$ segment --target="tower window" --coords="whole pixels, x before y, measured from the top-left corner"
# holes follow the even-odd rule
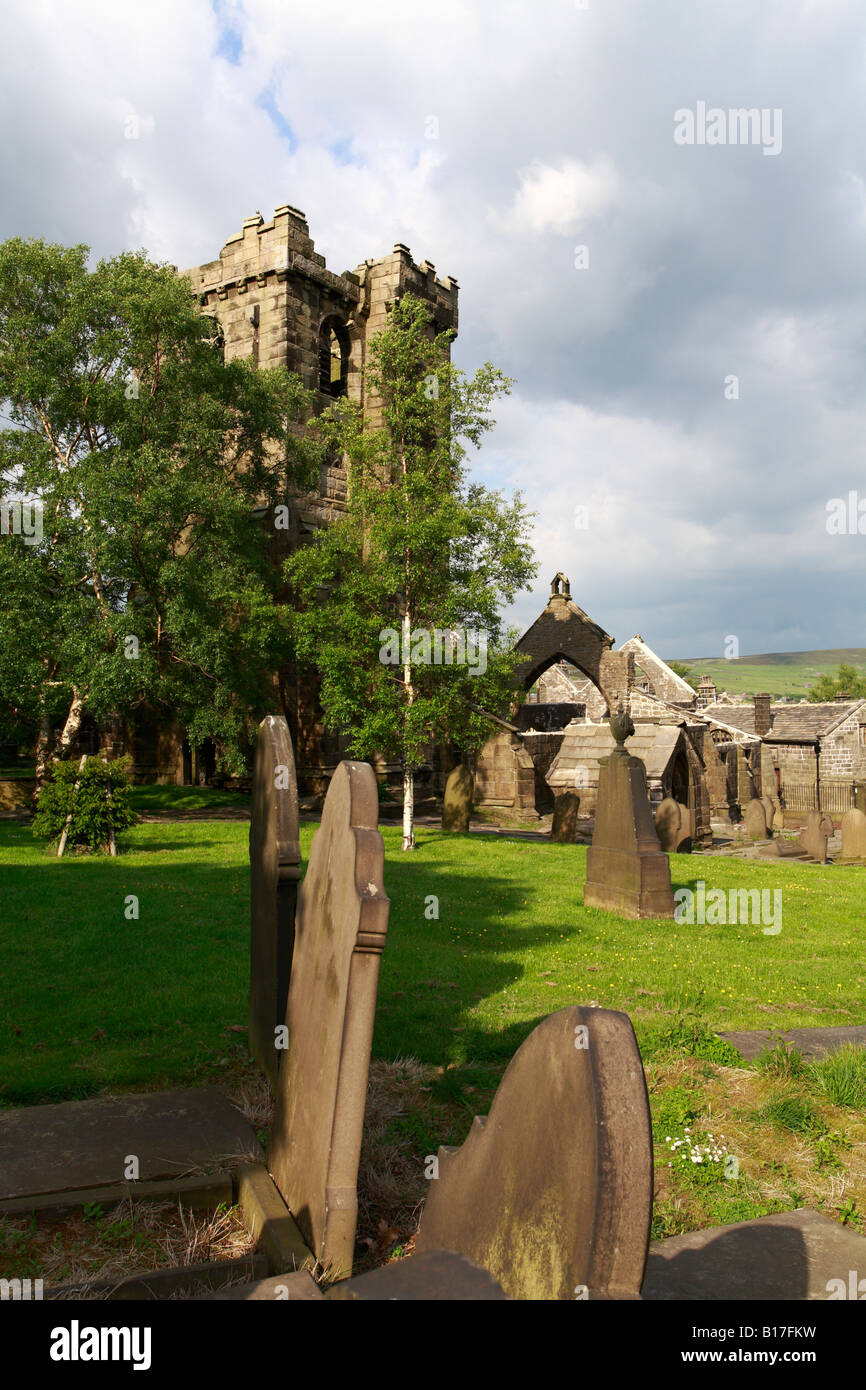
[[[319,389],[322,393],[336,397],[346,396],[347,391],[349,344],[348,334],[344,326],[338,319],[328,318],[322,324],[319,334]]]

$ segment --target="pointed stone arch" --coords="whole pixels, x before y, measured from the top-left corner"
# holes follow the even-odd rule
[[[570,662],[598,687],[611,709],[619,697],[626,698],[634,668],[633,653],[612,651],[613,639],[571,599],[569,579],[560,571],[553,577],[547,606],[517,643],[517,650],[525,657],[514,673],[515,685],[527,691],[550,666],[562,659]]]

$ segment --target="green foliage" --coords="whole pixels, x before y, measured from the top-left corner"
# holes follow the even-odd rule
[[[697,690],[698,680],[693,671],[686,664],[676,661],[670,661],[666,663],[670,669],[684,680],[694,689]]]
[[[67,842],[69,846],[84,845],[93,851],[109,846],[112,830],[117,837],[140,819],[130,805],[131,782],[131,760],[127,757],[106,763],[97,757],[89,757],[80,773],[78,761],[52,763],[49,779],[40,794],[37,812],[31,826],[34,836],[51,841],[59,839],[71,809],[72,817]]]
[[[758,1121],[772,1124],[778,1128],[788,1130],[794,1133],[818,1135],[826,1131],[826,1126],[808,1096],[794,1091],[783,1090],[774,1092],[762,1106],[754,1113],[754,1118]]]
[[[755,1063],[758,1069],[772,1075],[789,1079],[795,1079],[801,1077],[804,1072],[804,1060],[799,1050],[791,1044],[781,1041],[771,1049],[767,1049],[756,1058]]]
[[[851,1109],[866,1110],[866,1049],[849,1043],[809,1066],[808,1070],[809,1078],[833,1105]]]
[[[846,663],[840,663],[836,675],[822,674],[809,689],[808,698],[810,702],[832,702],[838,694],[846,694],[853,699],[866,696],[866,677],[861,677],[854,666]]]
[[[297,379],[282,370],[261,371],[241,360],[225,362],[213,320],[203,315],[189,283],[170,266],[153,264],[143,253],[125,253],[87,269],[88,251],[15,238],[0,245],[0,402],[11,427],[0,432],[0,492],[40,500],[43,538],[33,545],[14,535],[0,545],[0,737],[29,738],[80,711],[97,717],[143,708],[177,717],[195,746],[209,736],[219,742],[227,769],[241,772],[247,729],[262,704],[270,677],[286,650],[286,611],[273,601],[281,580],[270,554],[275,533],[255,519],[255,509],[284,503],[290,486],[308,484],[318,473],[318,443],[302,429],[311,417],[312,401]],[[71,724],[56,753],[65,757],[74,732]],[[40,746],[40,769],[52,749]]]
[[[374,339],[367,362],[367,389],[381,401],[382,425],[370,429],[353,403],[342,401],[321,420],[322,439],[334,455],[342,455],[348,464],[348,511],[287,561],[285,571],[298,599],[292,631],[300,657],[318,670],[326,725],[347,735],[352,756],[367,758],[380,752],[410,771],[422,762],[431,737],[449,740],[464,750],[477,749],[492,730],[482,711],[506,713],[512,686],[510,677],[519,659],[513,649],[516,633],[504,632],[500,611],[536,572],[527,538],[529,519],[519,494],[510,500],[469,480],[466,466],[467,444],[477,447],[494,422],[489,411],[496,397],[510,390],[510,382],[488,362],[469,380],[449,362],[450,333],[433,336],[427,305],[408,294],[393,308],[387,328]],[[487,662],[448,662],[430,633],[484,634]]]
[[[679,1014],[673,1023],[659,1034],[649,1048],[644,1049],[645,1056],[669,1052],[682,1054],[729,1066],[742,1066],[742,1058],[735,1048],[725,1040],[718,1037],[705,1025],[701,1016],[704,1000],[704,990],[700,989],[691,1007],[681,1006]]]

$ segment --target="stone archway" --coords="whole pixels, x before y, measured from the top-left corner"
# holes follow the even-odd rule
[[[569,579],[558,571],[551,582],[551,591],[547,606],[517,643],[517,649],[525,658],[514,671],[514,683],[525,692],[553,664],[564,659],[576,667],[599,688],[611,710],[619,698],[626,698],[634,670],[634,658],[632,652],[613,652],[613,638],[591,619],[571,598]]]

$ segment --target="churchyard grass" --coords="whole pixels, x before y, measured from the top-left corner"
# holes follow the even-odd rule
[[[780,1061],[763,1068],[746,1065],[712,1036],[717,1029],[823,1026],[863,1022],[866,949],[859,926],[864,870],[672,855],[673,886],[783,889],[782,931],[766,936],[759,925],[691,925],[669,921],[630,922],[581,906],[586,849],[487,835],[451,836],[420,826],[415,853],[401,853],[399,828],[385,827],[386,885],[393,906],[381,973],[373,1054],[380,1062],[417,1059],[417,1099],[383,1125],[385,1152],[401,1153],[407,1172],[439,1143],[461,1143],[474,1113],[485,1113],[505,1066],[531,1029],[547,1014],[572,1002],[622,1009],[632,1017],[644,1058],[655,1124],[657,1176],[656,1236],[808,1203],[857,1224],[866,1208],[866,1111],[836,1102],[860,1094],[857,1075],[845,1090],[822,1084],[819,1073]],[[0,1103],[7,1105],[73,1098],[106,1089],[192,1085],[249,1075],[246,1047],[249,928],[248,825],[241,821],[143,823],[125,835],[118,859],[76,854],[59,861],[20,824],[0,822],[0,1028]],[[741,1166],[736,1182],[725,1177],[721,1163],[684,1167],[666,1142],[720,1133]],[[305,867],[315,824],[300,827]],[[781,1122],[796,1111],[813,1121],[792,1129]],[[138,919],[126,915],[135,897]]]

